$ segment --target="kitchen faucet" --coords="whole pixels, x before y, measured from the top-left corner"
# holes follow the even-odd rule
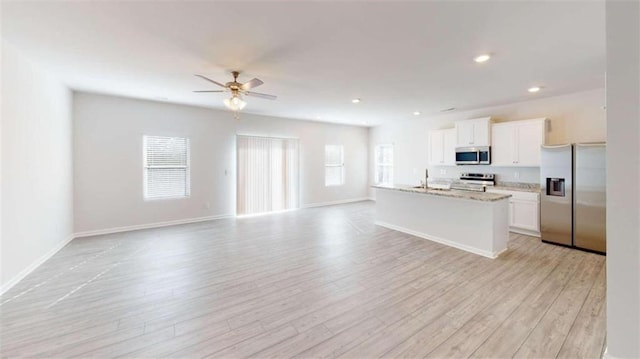
[[[427,189],[428,187],[428,169],[425,169],[425,175],[424,188]]]

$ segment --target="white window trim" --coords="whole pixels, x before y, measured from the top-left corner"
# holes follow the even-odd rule
[[[143,146],[143,194],[143,201],[158,201],[169,200],[186,199],[190,198],[191,191],[190,170],[191,166],[190,145],[190,140],[188,137],[170,136],[143,135],[142,148]],[[147,163],[147,137],[170,137],[186,139],[186,166],[149,166]],[[147,197],[148,189],[148,169],[161,169],[159,168],[174,169],[186,169],[185,195],[160,197]]]
[[[393,185],[393,180],[394,175],[393,171],[394,167],[393,161],[394,162],[394,144],[379,144],[375,146],[374,159],[375,164],[374,183],[377,185]],[[390,147],[392,151],[392,157],[390,162],[378,162],[379,152],[384,147]],[[391,182],[387,183],[382,182],[378,182],[379,175],[379,171],[380,167],[386,167],[390,168],[391,178]]]
[[[344,151],[344,145],[325,145],[325,162],[324,166],[325,174],[325,187],[337,187],[345,185],[345,174]],[[335,147],[340,147],[341,163],[339,164],[327,164],[326,152],[326,148],[330,146]],[[341,174],[340,183],[334,184],[327,184],[326,179],[327,169],[328,167],[333,168],[337,168],[335,167],[341,168]]]

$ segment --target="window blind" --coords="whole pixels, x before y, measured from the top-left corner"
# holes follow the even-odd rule
[[[344,184],[344,151],[343,146],[339,145],[325,145],[325,186],[335,186]]]
[[[144,199],[182,198],[190,196],[190,144],[188,138],[172,137],[150,136],[144,135],[143,141],[144,179]]]
[[[277,138],[246,136],[237,136],[237,215],[244,215],[298,208],[298,190],[299,167],[298,140]]]
[[[393,145],[377,145],[375,152],[375,184],[389,185],[393,184]]]

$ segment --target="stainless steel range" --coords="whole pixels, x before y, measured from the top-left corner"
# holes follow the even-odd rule
[[[471,191],[485,192],[487,186],[491,187],[495,185],[495,174],[469,173],[461,173],[459,183],[455,183],[451,185],[451,189]]]

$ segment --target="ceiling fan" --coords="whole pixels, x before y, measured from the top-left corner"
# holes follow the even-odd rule
[[[246,102],[242,98],[244,95],[271,100],[275,100],[277,96],[249,91],[250,90],[263,84],[262,80],[255,78],[243,84],[238,82],[237,79],[239,75],[239,71],[232,71],[233,80],[224,84],[213,80],[202,75],[196,74],[196,76],[224,88],[223,90],[205,90],[193,91],[197,93],[220,93],[227,92],[231,93],[231,97],[224,100],[225,106],[235,112],[242,110],[246,106]]]

